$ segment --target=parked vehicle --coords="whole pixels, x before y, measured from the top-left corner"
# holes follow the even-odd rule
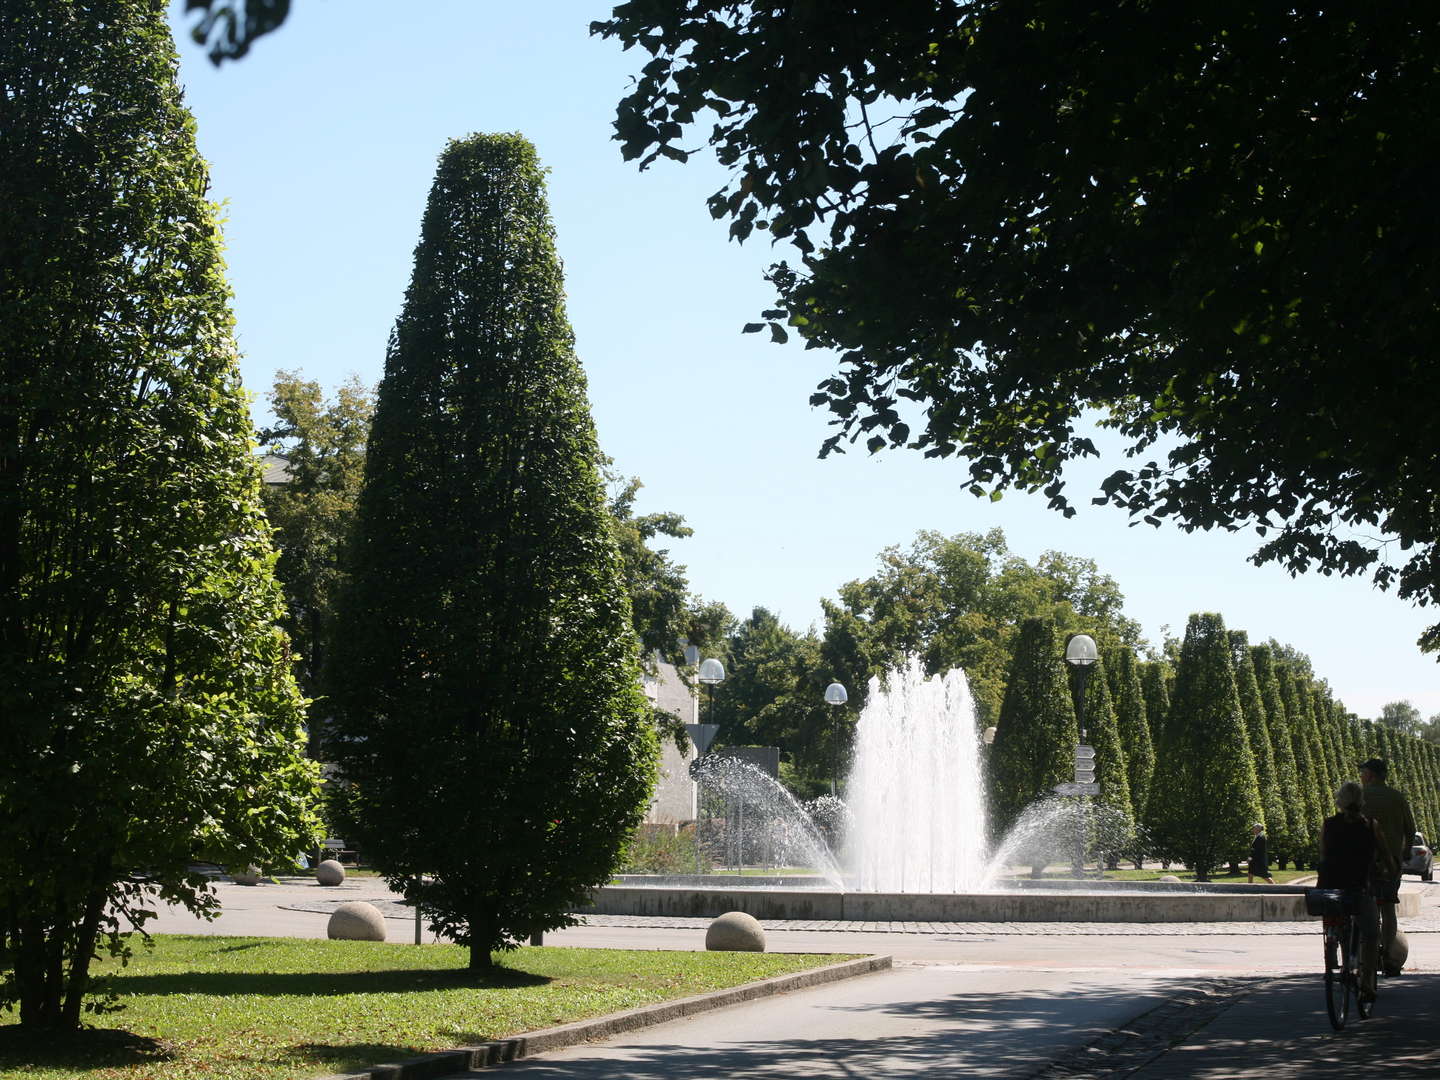
[[[1433,853],[1422,834],[1416,833],[1401,867],[1401,874],[1417,874],[1423,882],[1431,882],[1433,877]]]

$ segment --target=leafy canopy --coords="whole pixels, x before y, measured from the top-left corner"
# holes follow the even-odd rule
[[[1432,212],[1440,139],[1430,108],[1440,90],[1440,28],[1428,3],[1162,4],[895,2],[836,5],[750,0],[631,0],[591,30],[649,54],[614,124],[626,157],[647,165],[661,156],[683,161],[702,137],[734,177],[709,203],[739,241],[762,229],[799,253],[771,270],[779,302],[765,317],[777,341],[795,329],[810,346],[839,350],[840,370],[812,398],[833,411],[838,429],[823,453],[855,440],[967,459],[973,492],[1042,491],[1067,516],[1066,463],[1098,452],[1084,421],[1096,416],[1139,460],[1112,472],[1096,497],[1154,525],[1168,518],[1186,529],[1254,527],[1266,541],[1254,557],[1299,571],[1364,572],[1424,604],[1440,590],[1440,505],[1431,498],[1437,394],[1429,360],[1440,329],[1440,216]],[[1440,646],[1440,626],[1421,641]]]

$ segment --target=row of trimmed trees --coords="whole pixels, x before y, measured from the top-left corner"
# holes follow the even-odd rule
[[[1440,821],[1440,747],[1354,716],[1337,701],[1303,655],[1272,644],[1250,645],[1244,632],[1227,630],[1219,614],[1193,614],[1175,660],[1140,662],[1129,648],[1110,649],[1090,678],[1084,701],[1085,736],[1096,751],[1097,800],[1124,824],[1122,842],[1112,840],[1111,859],[1146,855],[1191,866],[1202,876],[1245,855],[1252,823],[1265,824],[1272,854],[1281,866],[1311,867],[1318,856],[1318,836],[1340,782],[1357,777],[1359,762],[1373,756],[1390,762],[1390,783],[1408,794],[1420,828],[1432,838]],[[993,827],[1002,834],[1031,802],[1070,777],[1078,731],[1075,688],[1061,659],[1064,640],[1054,623],[1035,619],[1022,626],[990,756],[989,780]]]

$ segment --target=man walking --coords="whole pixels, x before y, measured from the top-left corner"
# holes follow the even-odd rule
[[[1416,828],[1412,811],[1406,798],[1397,790],[1386,785],[1388,767],[1384,759],[1372,758],[1360,764],[1360,775],[1363,788],[1365,813],[1376,821],[1389,854],[1393,859],[1394,876],[1377,882],[1377,899],[1381,915],[1380,954],[1381,966],[1387,975],[1399,975],[1401,963],[1392,963],[1391,948],[1397,931],[1396,908],[1400,880],[1399,871]]]

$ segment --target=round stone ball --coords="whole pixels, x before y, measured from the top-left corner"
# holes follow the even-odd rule
[[[372,904],[360,900],[340,904],[329,918],[326,935],[331,939],[375,941],[386,941],[384,920],[379,910]]]
[[[1162,882],[1179,882],[1180,880],[1178,876],[1174,875],[1162,875],[1157,879]]]
[[[338,886],[344,881],[346,873],[342,864],[336,860],[328,859],[319,863],[315,870],[315,877],[318,883],[323,886]]]
[[[762,952],[766,950],[765,934],[759,921],[747,913],[735,911],[718,916],[710,925],[706,934],[706,949],[710,951],[751,951]]]
[[[259,886],[261,879],[261,870],[257,867],[253,865],[247,867],[242,871],[232,873],[231,878],[234,883],[247,886]]]
[[[1397,928],[1389,948],[1380,963],[1381,968],[1390,971],[1399,971],[1403,969],[1409,954],[1409,946],[1408,939],[1403,930]]]

